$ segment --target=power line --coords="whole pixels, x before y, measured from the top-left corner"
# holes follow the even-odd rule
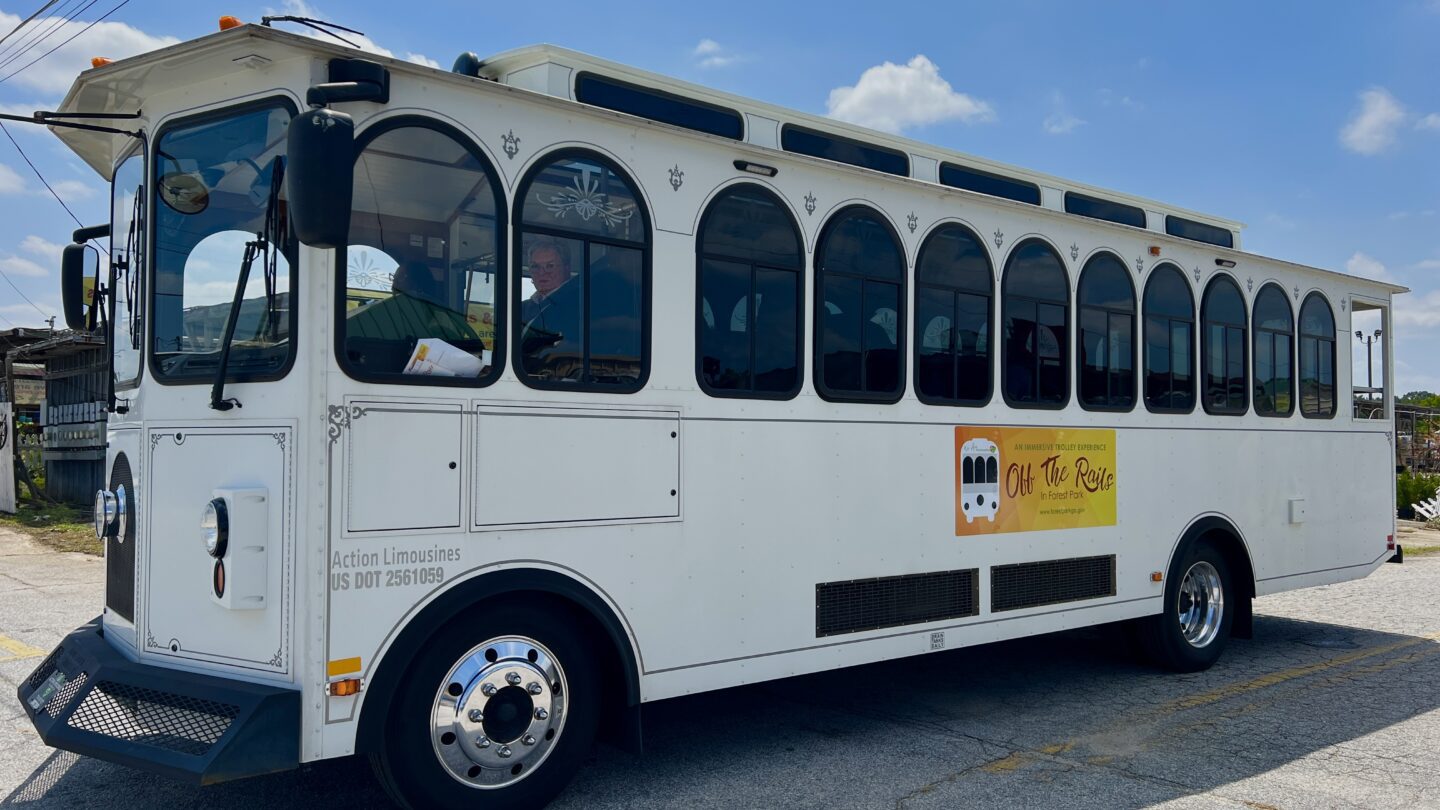
[[[34,28],[3,49],[4,59],[0,63],[1,68],[43,42],[66,24],[73,21],[85,8],[68,7],[72,4],[77,5],[86,0],[69,0],[66,7],[59,9],[56,15],[37,22]]]
[[[66,40],[53,48],[46,51],[30,61],[25,63],[19,70],[0,80],[0,84],[9,81],[22,73],[25,69],[50,55],[50,53],[54,53],[61,48],[63,48],[67,45],[75,40],[75,37],[81,35],[94,27],[99,25],[99,23],[105,22],[105,18],[129,5],[131,0],[120,0],[122,2],[104,14],[89,25],[74,33]],[[94,6],[97,0],[91,0],[91,6]],[[85,6],[85,9],[89,9],[89,6]]]
[[[79,219],[54,190],[45,179],[38,169],[15,140],[3,123],[0,123],[0,129],[15,147],[25,161],[51,194],[76,223],[80,227],[85,227]]]
[[[48,319],[50,316],[42,310],[20,290],[3,270],[0,270],[0,278],[2,278],[28,303],[41,315],[43,319]]]
[[[2,38],[0,38],[0,44],[7,40],[17,32],[40,15],[56,4],[59,0],[49,0],[39,9],[21,22],[13,29]]]

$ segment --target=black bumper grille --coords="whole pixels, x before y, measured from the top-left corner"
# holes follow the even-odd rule
[[[160,692],[151,689],[99,680],[68,719],[69,727],[193,756],[204,756],[224,734],[238,714],[238,706]]]
[[[991,568],[991,584],[992,612],[998,612],[1115,596],[1115,555],[1108,555],[996,566]]]
[[[820,637],[900,626],[978,615],[977,587],[978,568],[816,584],[816,636]]]

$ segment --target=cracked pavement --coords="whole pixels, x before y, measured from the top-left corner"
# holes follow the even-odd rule
[[[650,704],[645,710],[645,755],[641,758],[600,746],[554,808],[708,807],[865,808],[1037,807],[1172,808],[1440,808],[1440,555],[1385,566],[1364,580],[1257,599],[1254,640],[1234,640],[1216,668],[1179,676],[1137,664],[1113,628],[1095,628],[940,653]],[[0,651],[0,807],[344,807],[384,805],[385,798],[360,759],[313,763],[293,772],[200,789],[43,747],[13,697],[15,684],[40,661]],[[103,565],[92,558],[49,552],[0,529],[0,635],[43,651],[97,612],[102,601]]]

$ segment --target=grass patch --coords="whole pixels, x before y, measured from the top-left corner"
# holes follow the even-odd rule
[[[21,531],[43,544],[60,551],[76,552],[99,556],[103,555],[103,544],[96,536],[89,511],[62,504],[38,504],[27,500],[19,502],[17,515],[0,513],[0,526]]]

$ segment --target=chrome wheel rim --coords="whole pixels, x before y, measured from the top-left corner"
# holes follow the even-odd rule
[[[554,653],[536,641],[519,635],[493,638],[471,649],[455,663],[437,687],[431,718],[432,745],[438,759],[451,778],[469,787],[479,789],[504,788],[527,777],[538,768],[558,743],[565,723],[568,688],[563,671]]]
[[[1224,613],[1224,594],[1220,576],[1216,568],[1209,562],[1199,561],[1192,565],[1184,574],[1177,597],[1177,614],[1183,637],[1192,647],[1203,648],[1215,640],[1219,633]]]

